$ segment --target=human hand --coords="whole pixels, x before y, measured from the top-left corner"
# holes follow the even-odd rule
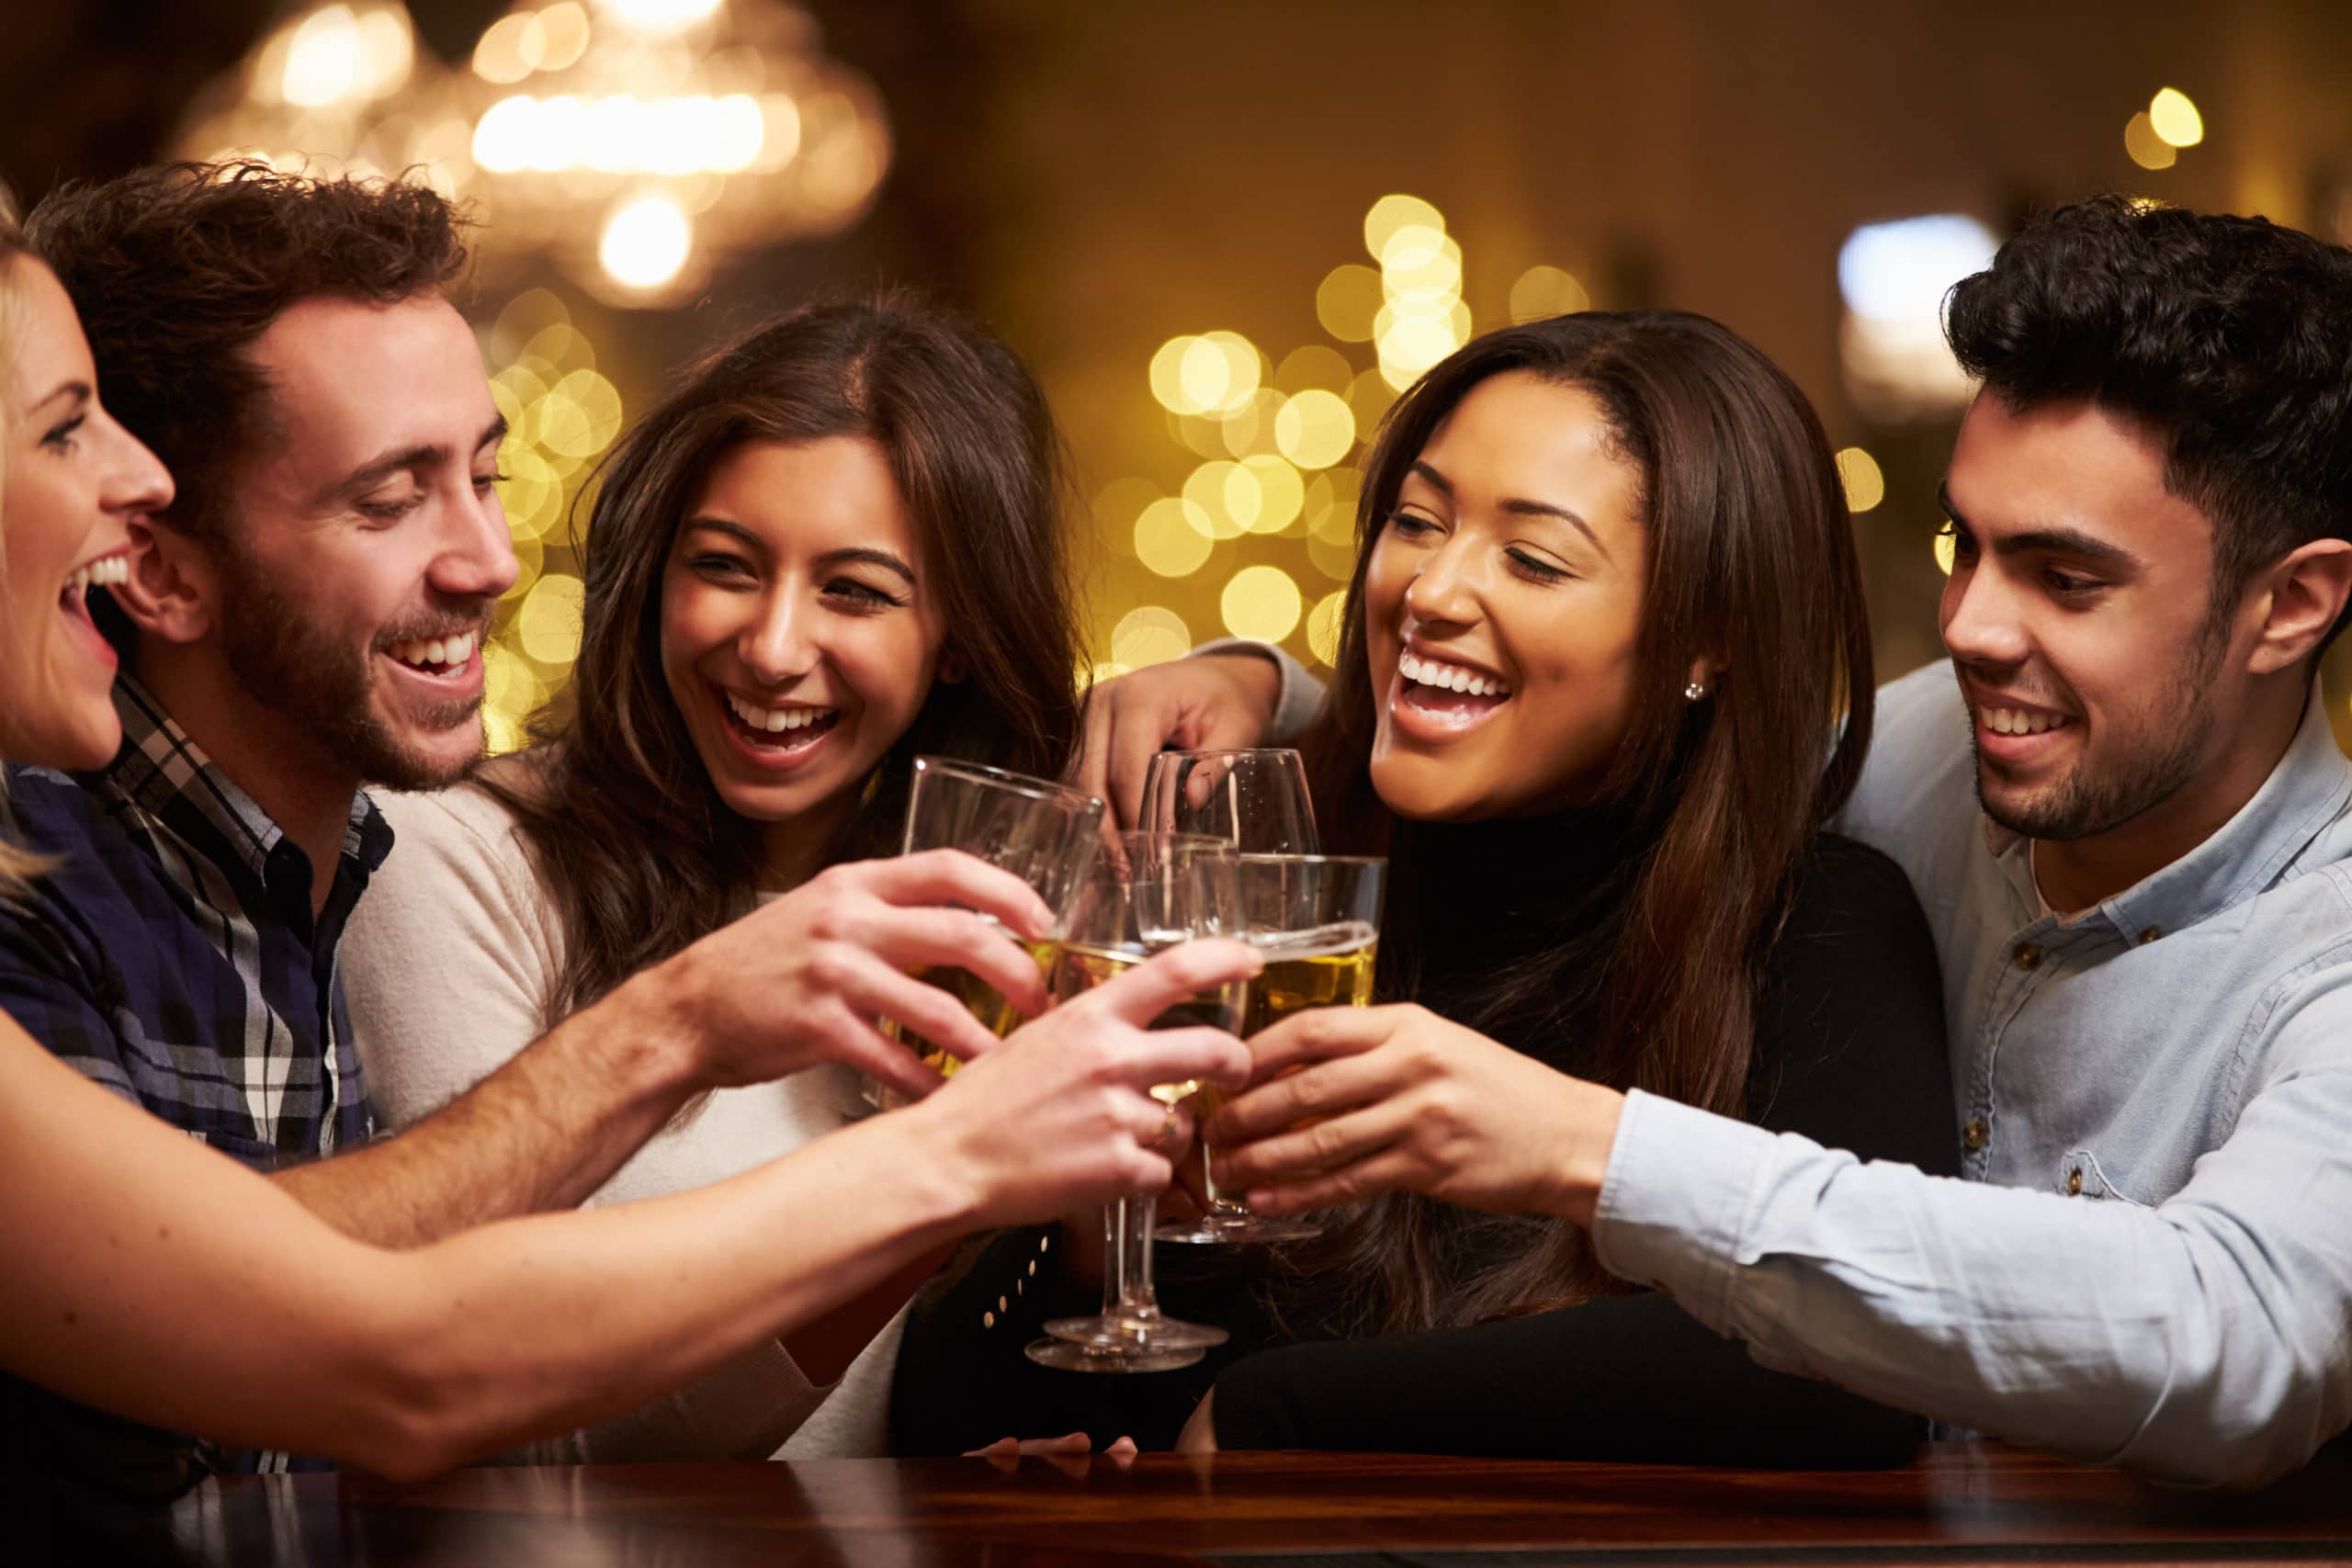
[[[1271,732],[1281,691],[1281,670],[1272,659],[1259,653],[1238,650],[1184,658],[1152,666],[1094,686],[1086,702],[1082,747],[1077,768],[1079,787],[1107,801],[1104,830],[1140,827],[1146,774],[1152,757],[1163,749],[1193,750],[1241,749],[1262,745]]]
[[[648,974],[695,1050],[695,1080],[705,1089],[765,1081],[824,1062],[843,1062],[913,1100],[937,1089],[942,1078],[904,1045],[883,1037],[876,1021],[890,1018],[963,1061],[971,1061],[999,1043],[955,994],[909,974],[915,966],[966,969],[995,988],[1025,1018],[1043,1012],[1047,998],[1036,964],[1006,932],[1036,938],[1051,928],[1052,912],[1022,879],[960,852],[943,850],[831,867],[796,890],[712,933]]]
[[[1250,1050],[1229,1033],[1204,1026],[1155,1030],[1149,1025],[1171,1007],[1203,992],[1251,978],[1263,965],[1258,952],[1231,941],[1197,941],[1166,951],[1115,978],[1062,1002],[956,1075],[939,1093],[897,1115],[920,1118],[918,1145],[960,1172],[957,1180],[975,1197],[979,1226],[1025,1224],[1165,1187],[1193,1133],[1188,1117],[1149,1095],[1151,1086],[1198,1079],[1236,1086],[1249,1078]]]
[[[1251,1209],[1279,1215],[1353,1201],[1391,1190],[1409,1190],[1487,1213],[1552,1213],[1589,1225],[1623,1103],[1618,1092],[1574,1078],[1416,1005],[1318,1009],[1299,1011],[1252,1039],[1255,1088],[1227,1102],[1205,1129],[1220,1189],[1244,1190]]]

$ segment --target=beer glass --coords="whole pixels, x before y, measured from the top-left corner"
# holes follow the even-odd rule
[[[1381,858],[1244,853],[1232,859],[1241,939],[1259,948],[1266,962],[1262,973],[1249,985],[1242,1032],[1250,1037],[1308,1007],[1370,1005],[1386,862]],[[1207,1168],[1214,1156],[1202,1134],[1205,1212],[1195,1220],[1172,1223],[1157,1233],[1159,1240],[1204,1244],[1238,1244],[1301,1240],[1320,1233],[1306,1220],[1252,1214],[1239,1195],[1220,1191]],[[1191,1108],[1203,1127],[1227,1098],[1220,1085],[1203,1085]]]
[[[1229,934],[1237,922],[1237,898],[1228,848],[1217,839],[1130,832],[1116,835],[1089,874],[1062,926],[1047,971],[1049,993],[1058,1004],[1141,964],[1155,953],[1198,936]],[[1168,1318],[1159,1308],[1151,1270],[1157,1194],[1144,1193],[1105,1207],[1104,1298],[1100,1314],[1046,1322],[1046,1336],[1025,1347],[1029,1358],[1054,1368],[1096,1372],[1148,1372],[1191,1365],[1228,1336],[1223,1329]],[[1154,1029],[1206,1025],[1238,1032],[1248,992],[1238,981],[1179,1003],[1154,1020]],[[1151,1092],[1172,1111],[1202,1087],[1190,1081],[1156,1086]]]
[[[1098,852],[1103,801],[1059,784],[996,768],[929,756],[915,758],[901,852],[957,849],[1023,878],[1059,919],[1080,886]],[[956,996],[983,1025],[1001,1038],[1025,1021],[993,987],[961,966],[919,965],[911,974]],[[905,1043],[943,1077],[953,1076],[957,1060],[895,1021],[884,1020],[884,1034]],[[867,1100],[886,1110],[898,1101],[886,1088],[869,1082]],[[1044,942],[1023,943],[1042,966],[1047,957]]]
[[[1154,756],[1148,769],[1140,829],[1159,833],[1198,834],[1223,839],[1241,853],[1309,854],[1320,850],[1301,753],[1289,748],[1166,751]]]

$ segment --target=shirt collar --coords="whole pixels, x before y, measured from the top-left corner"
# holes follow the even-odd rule
[[[2335,741],[2316,679],[2295,736],[2282,758],[2255,795],[2223,827],[2188,853],[2097,907],[2117,931],[2135,939],[2191,926],[2272,884],[2352,800],[2352,765]],[[2027,839],[1985,817],[1982,821],[1987,845],[2030,901],[2032,886]]]
[[[149,814],[160,818],[184,810],[193,811],[213,829],[238,861],[266,885],[270,857],[285,838],[284,829],[178,726],[150,691],[127,671],[117,678],[112,695],[125,732],[122,746],[104,774],[112,786]],[[366,872],[375,871],[390,849],[391,830],[366,793],[356,791],[342,852]]]

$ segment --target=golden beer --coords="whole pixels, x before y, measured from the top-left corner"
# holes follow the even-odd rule
[[[1098,948],[1065,942],[1048,970],[1048,992],[1056,1003],[1066,1000],[1107,981],[1144,962],[1147,955],[1136,950]],[[1155,1029],[1203,1026],[1230,1030],[1237,1021],[1233,1007],[1215,994],[1204,994],[1171,1006],[1156,1018],[1149,1027]],[[1154,1086],[1149,1092],[1165,1104],[1179,1105],[1197,1093],[1202,1087],[1196,1079]]]
[[[1001,1040],[1028,1021],[986,980],[960,966],[917,964],[909,969],[910,976],[954,994],[981,1025]],[[904,1043],[944,1077],[953,1076],[961,1061],[895,1020],[884,1020],[881,1028],[887,1038]],[[1049,940],[1023,941],[1022,946],[1049,982],[1058,944]]]

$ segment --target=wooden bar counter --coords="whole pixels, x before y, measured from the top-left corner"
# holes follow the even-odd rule
[[[168,1540],[150,1540],[141,1551],[175,1563],[397,1567],[412,1564],[745,1564],[1020,1565],[1297,1562],[1301,1568],[1425,1564],[1667,1563],[2259,1562],[2352,1561],[2352,1462],[2333,1454],[2261,1495],[2224,1495],[2164,1491],[2108,1472],[1986,1444],[1941,1444],[1900,1471],[1800,1472],[1306,1453],[1143,1457],[1125,1468],[1106,1461],[886,1461],[468,1470],[408,1486],[356,1474],[239,1479],[208,1483],[174,1511]]]

